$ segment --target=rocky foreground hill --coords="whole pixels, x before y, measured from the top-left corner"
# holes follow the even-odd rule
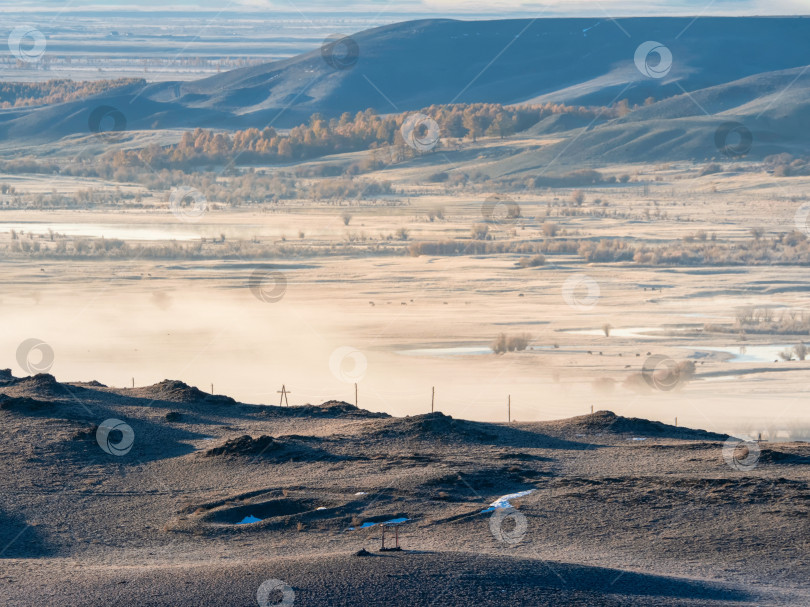
[[[0,374],[0,476],[4,479],[0,496],[0,602],[5,605],[130,605],[185,606],[414,604],[419,605],[801,605],[810,603],[806,541],[810,508],[810,446],[805,444],[751,445],[729,453],[730,437],[602,412],[552,423],[488,424],[455,419],[439,413],[402,418],[362,410],[341,402],[290,408],[247,405],[173,381],[135,389],[115,389],[92,383],[63,383],[48,375],[17,379],[8,372]],[[383,522],[397,526],[401,551],[379,552]]]

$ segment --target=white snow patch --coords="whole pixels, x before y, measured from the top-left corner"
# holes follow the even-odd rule
[[[486,509],[481,512],[484,513],[491,512],[498,509],[506,509],[513,508],[510,502],[510,500],[527,496],[533,493],[536,489],[531,489],[524,491],[506,495],[499,498]]]

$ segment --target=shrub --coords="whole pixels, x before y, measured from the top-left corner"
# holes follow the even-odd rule
[[[545,265],[545,258],[542,254],[538,254],[531,257],[525,257],[520,259],[519,264],[521,268],[538,267]]]
[[[488,225],[483,223],[479,223],[474,225],[471,229],[471,237],[476,240],[485,240],[489,238],[489,229]]]
[[[559,227],[557,224],[550,222],[545,222],[542,224],[542,228],[543,234],[547,237],[554,237],[558,233]]]
[[[496,337],[491,346],[494,353],[499,354],[510,352],[522,351],[526,350],[531,339],[531,335],[527,333],[523,333],[514,335],[509,335],[502,333]]]
[[[431,183],[439,183],[448,182],[450,175],[446,172],[436,172],[427,177],[427,181]]]

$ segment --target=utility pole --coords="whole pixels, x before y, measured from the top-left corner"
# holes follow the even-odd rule
[[[434,412],[435,396],[435,387],[436,386],[432,387],[431,410],[431,414],[432,413]]]
[[[508,420],[510,424],[511,422],[511,395],[508,395]]]
[[[358,400],[358,385],[355,381],[354,388],[355,386],[355,406],[358,407],[359,407]]]
[[[291,392],[286,390],[286,388],[284,384],[283,384],[281,390],[276,392],[281,395],[280,397],[279,406],[282,406],[282,402],[286,403],[286,406],[289,406],[287,395],[291,394]]]

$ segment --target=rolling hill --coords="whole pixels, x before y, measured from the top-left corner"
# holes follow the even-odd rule
[[[135,85],[74,102],[0,112],[0,137],[7,140],[41,141],[110,127],[91,124],[93,112],[103,106],[126,130],[141,130],[201,127],[230,128],[295,126],[317,112],[330,116],[372,108],[379,113],[414,111],[432,104],[460,102],[520,103],[561,102],[569,104],[609,105],[625,98],[630,104],[648,104],[622,119],[588,125],[555,119],[535,127],[538,132],[572,132],[565,156],[577,161],[597,160],[606,148],[617,149],[622,160],[656,157],[700,158],[715,155],[714,132],[726,120],[744,121],[761,144],[750,153],[783,151],[806,145],[794,135],[807,124],[807,59],[810,19],[804,18],[709,18],[556,19],[479,21],[427,20],[394,24],[357,33],[345,44],[316,50],[287,60],[234,70],[194,82]],[[667,47],[672,55],[671,69],[655,73],[656,54],[649,55],[653,76],[643,74],[633,58],[640,44],[653,40]],[[543,161],[557,156],[562,148],[547,149]]]

